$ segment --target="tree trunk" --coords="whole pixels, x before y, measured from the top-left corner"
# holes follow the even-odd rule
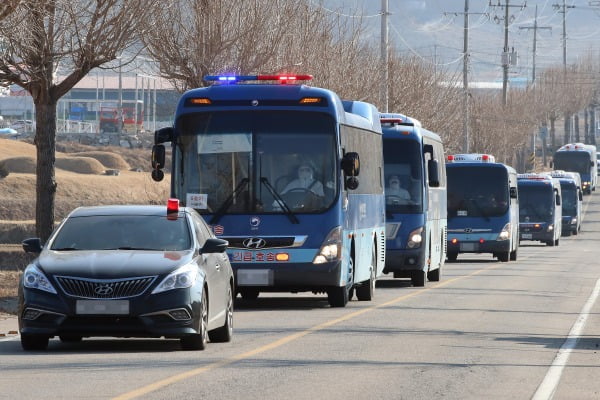
[[[571,119],[571,115],[568,113],[564,113],[564,131],[563,144],[571,143],[570,142],[570,137],[571,139],[570,131],[571,125],[570,123]]]
[[[574,134],[575,142],[579,143],[580,141],[581,143],[580,136],[579,118],[579,114],[577,113],[573,116],[574,120]]]
[[[588,108],[584,108],[584,143],[588,144],[591,143],[590,137],[589,120],[589,112]]]
[[[595,112],[595,108],[594,106],[590,106],[590,142],[591,144],[596,145],[596,123]]]
[[[555,124],[556,118],[553,113],[549,119],[550,121],[550,137],[551,139],[552,155],[556,149],[556,137]]]
[[[36,235],[45,243],[54,229],[55,205],[55,196],[57,185],[55,175],[56,125],[56,112],[57,106],[56,102],[49,101],[43,104],[35,103],[36,117],[36,126],[35,143],[37,151],[36,184]]]

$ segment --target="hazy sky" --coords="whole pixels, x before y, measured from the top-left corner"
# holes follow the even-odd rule
[[[465,0],[389,0],[389,36],[391,45],[400,51],[421,58],[425,61],[453,71],[462,71],[462,62]],[[510,77],[520,77],[531,78],[533,58],[533,29],[522,29],[534,26],[536,7],[538,12],[537,26],[551,29],[537,29],[536,74],[546,67],[563,65],[563,0],[509,0],[509,49],[514,48],[518,55],[518,66],[510,68]],[[470,70],[471,80],[502,80],[500,58],[504,43],[504,17],[506,0],[469,0],[469,7],[469,44],[469,51],[472,60]],[[576,63],[579,58],[591,54],[600,61],[600,0],[566,0],[567,64]],[[378,50],[380,41],[381,0],[326,0],[324,4],[327,9],[342,14],[346,18],[363,13],[370,29],[368,39]]]

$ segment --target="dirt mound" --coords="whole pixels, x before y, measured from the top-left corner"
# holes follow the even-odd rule
[[[106,151],[84,151],[86,152],[70,153],[69,156],[76,157],[88,157],[93,158],[97,160],[108,169],[127,170],[131,168],[129,164],[121,155],[112,152]]]
[[[63,170],[74,172],[82,174],[103,174],[106,169],[97,159],[89,157],[64,157],[56,159],[56,168],[59,168]]]
[[[0,165],[2,165],[7,172],[12,173],[36,173],[36,159],[33,157],[29,157],[26,156],[22,157],[16,157],[10,158],[0,161]]]

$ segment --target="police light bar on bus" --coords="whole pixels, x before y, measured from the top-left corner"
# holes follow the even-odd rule
[[[491,163],[495,163],[495,156],[488,154],[458,154],[454,155],[447,155],[447,162],[451,163],[464,162],[470,162]]]
[[[569,143],[571,144],[566,144],[562,146],[559,150],[576,151],[586,150],[585,148],[585,144],[581,143]]]
[[[279,75],[208,75],[204,76],[204,81],[217,82],[227,84],[232,84],[244,81],[246,82],[251,81],[276,81],[284,84],[287,83],[293,83],[299,81],[313,80],[313,76],[306,74],[299,75],[295,74],[283,74]]]
[[[551,180],[552,178],[551,174],[545,173],[525,173],[521,174],[517,174],[517,179],[522,180]]]

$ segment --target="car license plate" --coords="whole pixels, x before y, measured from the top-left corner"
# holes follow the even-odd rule
[[[237,272],[237,284],[241,286],[245,285],[249,286],[253,285],[260,286],[270,286],[271,282],[270,276],[271,278],[270,270],[239,269]]]
[[[129,315],[129,300],[76,300],[76,313],[86,315],[96,315],[100,314],[105,315]]]
[[[532,234],[530,233],[522,233],[521,236],[522,239],[532,239]]]
[[[461,243],[460,246],[460,250],[463,251],[476,251],[477,249],[477,244],[475,243]]]

